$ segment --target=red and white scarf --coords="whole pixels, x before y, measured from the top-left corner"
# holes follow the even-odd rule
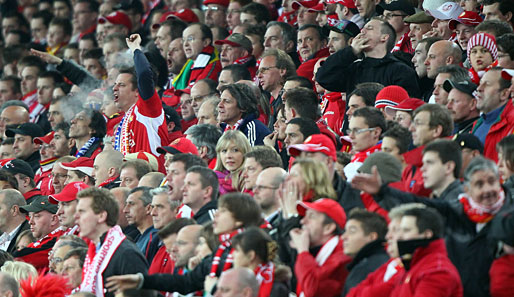
[[[117,176],[109,178],[108,179],[101,183],[101,184],[97,187],[102,188],[114,181],[119,177]]]
[[[239,119],[234,125],[231,125],[227,123],[226,128],[225,126],[224,133],[225,131],[234,130],[238,130],[241,124],[243,123],[244,119],[245,118],[243,118]]]
[[[80,286],[80,291],[84,291],[93,293],[98,297],[104,297],[104,287],[102,274],[107,267],[113,255],[122,242],[126,238],[118,224],[109,230],[104,241],[101,246],[98,252],[97,252],[95,243],[90,242],[88,251],[83,270],[83,280]]]
[[[463,193],[458,196],[458,200],[463,205],[463,209],[469,220],[475,223],[480,224],[484,224],[492,220],[494,216],[499,212],[505,201],[505,193],[501,190],[499,194],[499,199],[493,205],[489,207],[485,207],[475,202],[467,193]]]
[[[330,256],[332,254],[339,243],[339,236],[333,236],[332,238],[325,243],[317,254],[315,259],[319,267],[323,266],[324,264]],[[302,290],[301,285],[298,281],[297,288],[297,293],[299,297],[305,297],[305,294],[303,292],[303,288]]]
[[[259,291],[258,293],[258,297],[267,297],[271,295],[271,291],[273,286],[275,269],[275,264],[271,261],[270,261],[264,265],[260,264],[257,266],[254,272],[258,281],[260,285]]]
[[[245,230],[240,228],[230,233],[221,234],[219,237],[220,244],[216,252],[212,262],[211,269],[209,276],[211,277],[215,277],[220,263],[221,257],[226,249],[230,248],[229,254],[227,256],[223,267],[222,272],[227,270],[232,267],[233,259],[232,253],[233,251],[231,245],[231,239],[236,235],[243,232]]]

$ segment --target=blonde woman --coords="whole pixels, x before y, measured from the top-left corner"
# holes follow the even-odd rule
[[[0,272],[1,271],[10,275],[17,281],[19,282],[26,279],[29,277],[33,279],[37,278],[38,274],[36,268],[32,265],[24,262],[18,261],[8,261],[0,268]]]
[[[220,138],[216,146],[216,150],[217,158],[215,170],[219,180],[220,188],[220,195],[222,195],[230,192],[241,191],[243,190],[244,182],[242,172],[245,159],[244,156],[251,149],[249,141],[243,133],[237,130],[230,130],[225,132]]]

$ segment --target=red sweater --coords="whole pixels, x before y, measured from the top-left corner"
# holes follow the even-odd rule
[[[346,297],[389,297],[395,286],[405,273],[403,265],[398,258],[392,258],[381,266],[375,271],[367,275],[367,278],[349,291]],[[387,281],[385,278],[385,274],[392,274],[387,276]]]
[[[512,297],[514,290],[514,255],[505,255],[493,261],[489,272],[490,278],[490,293],[492,297]]]

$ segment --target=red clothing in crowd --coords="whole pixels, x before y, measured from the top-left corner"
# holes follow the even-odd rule
[[[425,188],[421,171],[422,161],[422,152],[425,146],[421,146],[403,154],[405,161],[408,165],[405,168],[402,174],[403,190],[421,196],[429,197],[431,193],[431,190]]]
[[[297,70],[297,74],[298,76],[302,76],[308,79],[314,84],[313,77],[314,66],[320,58],[328,57],[330,55],[329,50],[329,48],[324,48],[315,53],[313,58],[303,62],[302,63],[298,68]]]
[[[337,133],[341,126],[339,126],[339,121],[344,118],[346,103],[342,98],[341,92],[330,92],[323,95],[323,100],[321,106],[322,117],[330,128],[333,131]]]
[[[369,274],[366,279],[350,290],[346,296],[347,297],[389,297],[395,286],[405,273],[404,267],[399,258],[393,258],[381,266],[375,271]]]
[[[158,250],[153,259],[148,271],[149,274],[166,273],[172,274],[175,264],[166,250],[166,246],[163,244]]]
[[[67,231],[60,228],[58,228],[36,242],[31,243],[25,248],[21,250],[14,253],[13,256],[17,260],[25,262],[33,265],[40,273],[45,271],[49,268],[48,254],[55,244],[61,235],[62,236]]]
[[[490,278],[490,293],[492,297],[509,297],[513,296],[514,290],[514,255],[505,255],[495,260],[492,264],[489,272]]]

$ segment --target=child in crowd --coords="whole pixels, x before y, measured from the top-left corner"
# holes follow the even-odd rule
[[[487,33],[478,33],[473,35],[468,42],[467,49],[468,60],[470,61],[472,67],[468,70],[471,79],[475,84],[480,85],[480,79],[483,75],[486,72],[497,65],[497,59],[498,55],[497,50],[496,41],[494,36]]]

